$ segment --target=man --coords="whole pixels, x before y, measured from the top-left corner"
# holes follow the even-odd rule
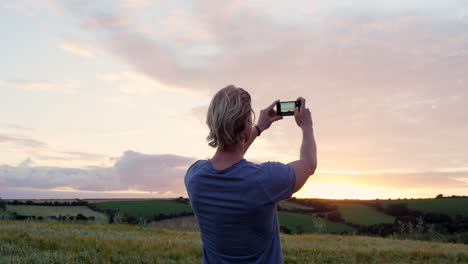
[[[207,124],[210,130],[207,140],[210,146],[217,148],[213,157],[208,160],[199,160],[190,166],[185,176],[185,185],[200,229],[203,246],[203,263],[283,263],[279,232],[279,227],[276,203],[290,197],[294,192],[298,191],[315,171],[317,164],[316,146],[313,131],[313,125],[310,111],[306,107],[304,98],[297,98],[302,103],[294,112],[295,121],[302,130],[302,142],[299,159],[290,163],[270,162],[255,164],[244,159],[244,155],[254,140],[274,122],[282,119],[273,108],[278,101],[273,102],[270,106],[261,111],[257,125],[252,126],[252,117],[251,98],[248,92],[243,89],[230,85],[217,92],[210,103],[207,115]]]

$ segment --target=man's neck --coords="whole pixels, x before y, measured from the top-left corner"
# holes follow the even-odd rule
[[[243,145],[238,145],[231,151],[225,151],[220,149],[219,147],[214,155],[211,160],[213,167],[223,169],[228,167],[244,158],[243,154],[244,156]]]

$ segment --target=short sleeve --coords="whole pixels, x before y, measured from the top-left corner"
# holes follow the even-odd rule
[[[198,160],[195,162],[188,168],[184,177],[184,183],[186,187],[188,193],[188,185],[191,179],[191,177],[193,174],[193,172],[192,172],[201,161],[202,160]]]
[[[260,164],[263,173],[258,179],[260,184],[272,203],[274,203],[290,198],[293,193],[296,179],[294,168],[288,165],[278,162],[267,162]]]

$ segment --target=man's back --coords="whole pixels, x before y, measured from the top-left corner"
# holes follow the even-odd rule
[[[209,160],[199,160],[189,168],[185,177],[185,183],[200,230],[203,244],[203,258],[205,263],[282,263],[282,256],[279,235],[279,228],[276,207],[276,202],[290,197],[294,189],[295,179],[294,168],[280,163],[270,162],[257,165],[243,159],[223,171],[214,169]]]

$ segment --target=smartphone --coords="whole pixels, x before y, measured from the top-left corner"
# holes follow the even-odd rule
[[[294,112],[295,108],[299,108],[300,106],[300,101],[286,101],[282,102],[279,102],[276,104],[277,114],[281,116],[287,116],[294,115]]]

